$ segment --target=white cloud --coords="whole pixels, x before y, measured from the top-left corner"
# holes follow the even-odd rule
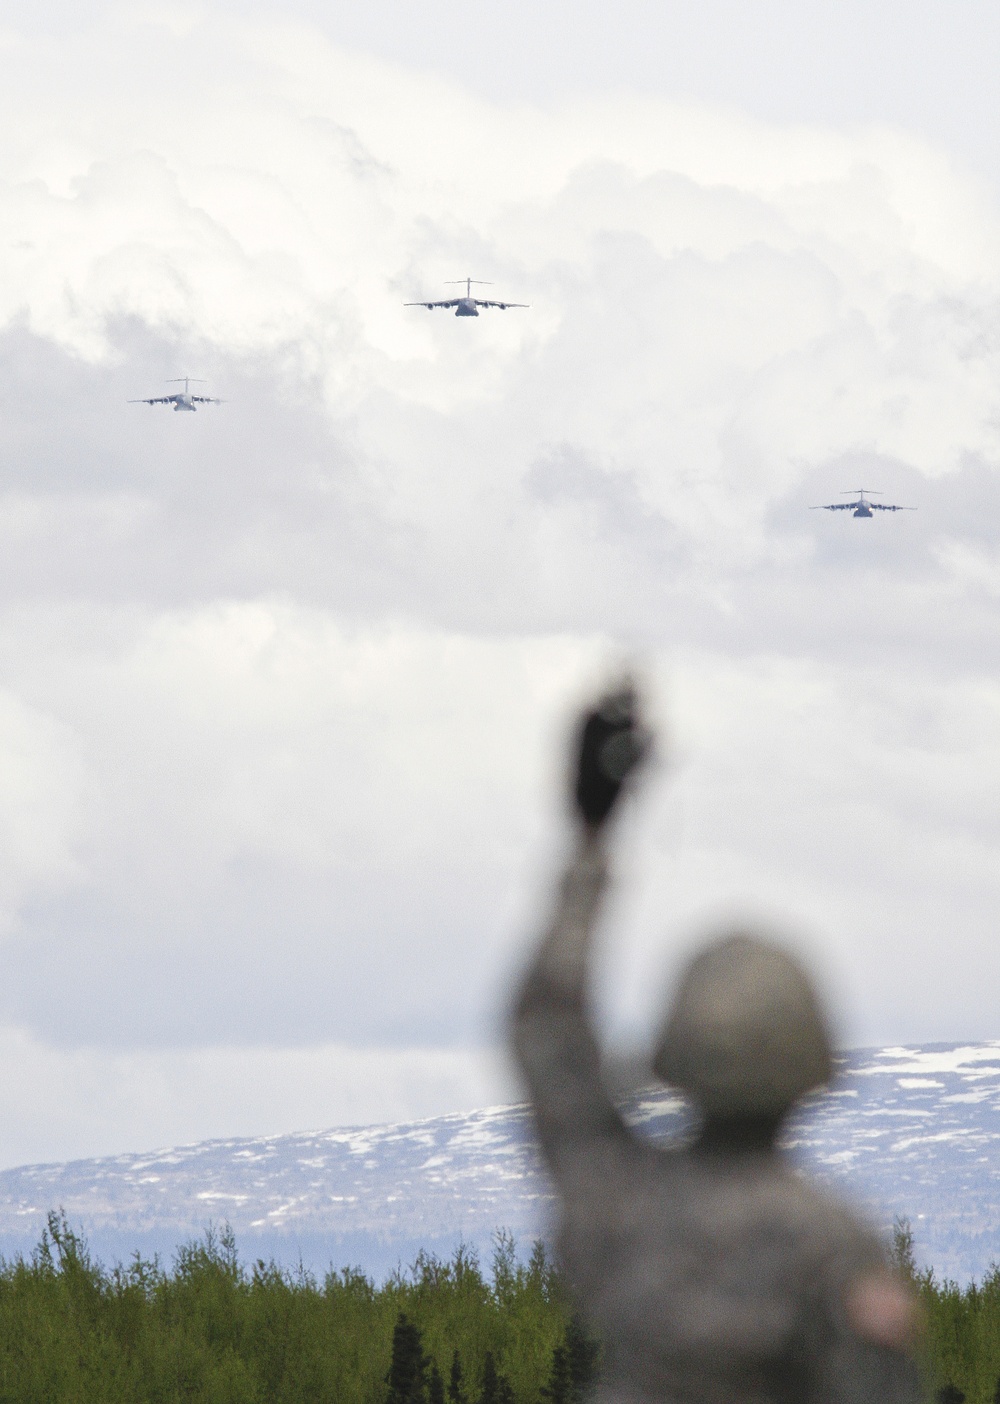
[[[47,699],[71,748],[86,803],[65,870],[36,873],[21,904],[29,909],[3,947],[8,976],[0,998],[13,1020],[33,1023],[60,1041],[179,1044],[214,1040],[311,1042],[337,1032],[366,1042],[432,1036],[450,1042],[484,1028],[526,842],[539,827],[539,802],[553,763],[543,750],[575,679],[593,672],[594,644],[573,639],[495,640],[396,626],[344,628],[324,613],[261,600],[131,618],[90,613],[90,638],[79,638],[79,614],[27,613],[0,631],[0,655],[15,662],[24,694]]]
[[[11,692],[0,692],[0,770],[4,776],[0,795],[0,931],[9,924],[19,905],[46,883],[72,881],[80,875],[74,852],[81,835],[83,800],[82,776],[68,731],[52,717],[30,707]]]
[[[0,358],[6,397],[0,423],[0,753],[12,778],[0,803],[0,899],[6,916],[0,1013],[8,1022],[11,1078],[21,1067],[45,1117],[76,1098],[110,1139],[204,1134],[213,1059],[245,1129],[277,1129],[278,1083],[303,1058],[310,1088],[367,1047],[384,1050],[318,1121],[397,1114],[466,1093],[452,1051],[492,1038],[501,981],[530,922],[555,838],[558,742],[571,702],[607,659],[638,654],[654,682],[680,759],[633,832],[633,890],[623,901],[611,1022],[630,1031],[650,1012],[665,927],[675,954],[704,920],[751,909],[801,935],[841,994],[850,1038],[974,1037],[992,1031],[997,683],[995,633],[1000,263],[995,196],[942,152],[899,130],[770,124],[710,108],[625,96],[538,106],[490,104],[440,80],[337,48],[311,28],[206,10],[165,26],[136,11],[63,34],[7,34],[11,77],[0,104]],[[467,322],[401,305],[468,271],[532,308]],[[228,403],[186,417],[123,402],[190,370]],[[861,482],[921,510],[867,523],[805,510]],[[161,1086],[173,1119],[65,1079],[76,1049],[92,1085]],[[427,1049],[428,1104],[392,1070],[413,1046]],[[95,1149],[81,1128],[51,1146]]]
[[[279,1133],[291,1127],[303,1129],[397,1121],[483,1105],[499,1089],[512,1090],[500,1060],[479,1049],[363,1048],[326,1045],[305,1049],[265,1046],[192,1048],[178,1052],[140,1051],[117,1055],[103,1048],[55,1049],[10,1026],[0,1033],[0,1099],[4,1128],[0,1156],[6,1165],[118,1153],[140,1145],[148,1148],[237,1135]]]

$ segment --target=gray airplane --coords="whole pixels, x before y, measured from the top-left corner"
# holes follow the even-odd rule
[[[466,287],[466,295],[446,300],[404,303],[405,306],[422,306],[428,309],[445,308],[455,308],[455,315],[459,317],[479,317],[479,308],[498,308],[503,311],[512,308],[525,308],[530,305],[476,298],[471,295],[471,284],[484,284],[486,280],[475,280],[467,278],[463,280],[448,280],[459,284],[465,281]]]
[[[917,510],[916,508],[887,504],[876,503],[867,500],[866,493],[873,496],[881,494],[872,490],[859,489],[852,490],[842,495],[852,495],[855,491],[858,495],[857,500],[845,503],[831,504],[822,504],[813,507],[809,510],[845,510],[852,511],[854,517],[871,518],[874,511],[886,511],[895,512],[901,510]]]
[[[222,404],[222,400],[190,393],[189,385],[193,382],[197,383],[197,378],[183,377],[166,383],[183,383],[183,390],[170,395],[127,401],[131,403],[143,403],[151,405],[160,404],[171,404],[175,412],[180,411],[195,412],[198,404]]]

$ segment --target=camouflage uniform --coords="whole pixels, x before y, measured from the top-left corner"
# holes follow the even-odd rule
[[[881,1244],[851,1213],[792,1171],[772,1140],[794,1097],[826,1078],[830,1054],[808,981],[790,958],[763,943],[737,939],[710,948],[682,985],[655,1066],[689,1089],[706,1114],[702,1136],[687,1148],[662,1150],[636,1136],[624,1123],[601,1083],[598,1046],[587,1015],[586,984],[593,929],[608,877],[602,835],[587,829],[563,881],[554,918],[520,987],[513,1020],[513,1044],[533,1102],[540,1145],[561,1199],[559,1250],[579,1303],[604,1345],[601,1396],[618,1404],[660,1401],[706,1404],[898,1404],[919,1398],[915,1369],[905,1346],[913,1324],[910,1298],[887,1270]]]

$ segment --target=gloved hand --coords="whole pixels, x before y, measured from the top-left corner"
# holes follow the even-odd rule
[[[636,688],[627,681],[605,694],[595,707],[584,712],[579,724],[574,799],[576,807],[588,828],[597,829],[603,824],[614,807],[624,783],[649,752],[652,740],[651,734],[640,722]]]

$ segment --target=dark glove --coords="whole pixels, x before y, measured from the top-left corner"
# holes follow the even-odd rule
[[[632,684],[625,684],[604,697],[595,708],[584,713],[579,726],[578,759],[574,797],[577,808],[588,827],[597,828],[604,823],[615,804],[623,784],[649,751],[651,736],[639,721],[637,695]]]

